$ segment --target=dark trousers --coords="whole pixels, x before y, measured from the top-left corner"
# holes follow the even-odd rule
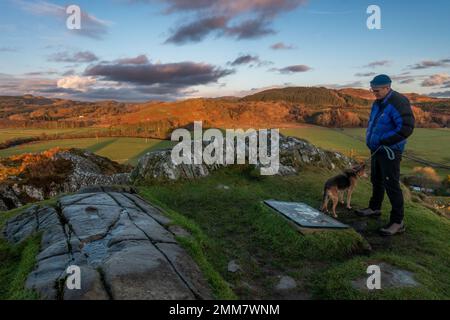
[[[385,150],[381,149],[371,158],[371,171],[372,195],[369,206],[372,210],[380,210],[383,202],[385,191],[386,191],[392,206],[390,218],[390,223],[400,223],[403,221],[404,213],[404,200],[401,188],[400,187],[400,171],[401,153],[395,153],[395,159],[390,161]]]

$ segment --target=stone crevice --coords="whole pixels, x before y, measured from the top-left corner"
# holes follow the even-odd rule
[[[172,231],[165,225],[153,217],[148,211],[148,210],[143,207],[131,197],[125,194],[124,195],[124,196],[134,203],[136,206],[137,207],[149,217],[152,219],[163,228],[165,229],[173,235],[174,235]],[[162,215],[162,211],[158,208],[152,205],[147,203],[150,206],[161,213]],[[136,195],[141,201],[146,202],[145,200],[140,197],[141,196]]]
[[[164,256],[171,267],[180,279],[192,293],[196,298],[197,299],[202,300],[203,298],[197,293],[195,289],[192,288],[188,282],[178,270],[164,251],[159,248],[156,244],[162,242],[156,241],[155,241],[141,228],[133,221],[133,219],[130,214],[126,211],[130,220],[131,221],[132,221],[136,228],[143,232],[154,247]]]
[[[165,227],[172,222],[158,209],[153,212],[153,207],[140,198],[130,189],[115,189],[111,187],[97,188],[91,187],[85,192],[90,195],[86,198],[83,192],[61,198],[55,207],[32,208],[24,209],[23,213],[7,222],[4,233],[9,242],[19,243],[38,230],[42,235],[41,247],[34,270],[27,276],[26,287],[37,292],[44,299],[203,299],[212,297],[211,289],[194,260],[179,246],[173,233]],[[82,290],[70,290],[65,287],[66,270],[69,265],[78,265],[82,273]]]

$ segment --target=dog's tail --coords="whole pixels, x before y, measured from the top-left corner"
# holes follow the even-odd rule
[[[327,186],[325,185],[323,190],[323,194],[322,203],[321,207],[323,207],[327,196]]]

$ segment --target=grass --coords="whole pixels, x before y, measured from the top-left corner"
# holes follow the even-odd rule
[[[25,288],[24,285],[28,275],[33,269],[35,265],[35,258],[39,252],[40,242],[40,235],[36,235],[17,245],[13,246],[8,243],[4,239],[0,239],[0,300],[26,300],[37,299],[38,297],[36,293]]]
[[[38,299],[39,297],[35,292],[25,289],[25,283],[28,275],[34,267],[36,262],[36,257],[39,252],[41,236],[37,234],[16,245],[9,244],[5,239],[0,237],[0,300],[8,300],[6,299],[21,300]],[[204,255],[204,249],[209,247],[208,239],[200,229],[187,218],[168,208],[164,204],[160,203],[156,199],[152,199],[152,203],[164,207],[165,214],[171,219],[173,224],[179,225],[189,232],[192,236],[186,237],[177,236],[176,239],[188,252],[196,262],[211,285],[214,296],[218,299],[225,299],[229,300],[238,298],[230,288],[228,284],[209,262]],[[27,208],[34,204],[30,204],[29,205],[0,214],[0,230],[2,230],[8,220],[17,215]],[[56,199],[52,199],[35,204],[44,205],[56,205]]]
[[[348,299],[450,299],[450,223],[448,219],[437,215],[419,203],[407,199],[406,212],[407,234],[390,239],[381,239],[375,231],[386,221],[389,210],[387,197],[384,206],[382,220],[367,220],[367,230],[361,235],[353,230],[327,231],[302,235],[288,222],[262,203],[266,199],[304,202],[314,207],[319,206],[324,181],[336,172],[311,167],[295,176],[285,177],[255,177],[247,167],[223,169],[204,179],[195,181],[139,186],[142,197],[163,208],[174,223],[190,231],[191,237],[176,237],[180,243],[197,262],[214,291],[215,297],[225,299],[291,298]],[[136,138],[91,138],[85,139],[49,141],[21,146],[0,151],[0,156],[45,150],[56,146],[85,148],[119,162],[136,163],[140,156],[151,150],[169,146],[171,142]],[[38,297],[23,288],[26,275],[32,270],[39,247],[39,234],[16,246],[11,245],[0,239],[0,299],[29,299]],[[353,137],[364,136],[364,129],[351,129],[337,130],[313,126],[301,128],[287,129],[281,133],[304,138],[321,147],[357,156],[369,156],[365,144]],[[352,288],[351,281],[358,277],[366,276],[366,266],[382,261],[412,271],[421,286],[416,288],[386,289],[375,292],[361,292]],[[441,147],[449,144],[450,131],[442,129],[417,129],[407,148],[416,155],[437,162],[448,162],[450,151]],[[289,275],[297,280],[298,288],[285,297],[273,289],[280,275]],[[354,207],[366,207],[370,194],[370,183],[364,179],[359,184],[353,196]],[[360,221],[341,208],[339,214],[344,223]],[[236,260],[243,272],[231,273],[226,270],[230,260]],[[0,214],[0,230],[8,219],[23,209]],[[407,172],[419,164],[402,161],[402,172]],[[369,254],[368,243],[373,249]],[[442,176],[446,172],[438,171]]]
[[[191,236],[184,237],[176,236],[176,240],[185,248],[198,265],[213,289],[214,296],[218,299],[236,299],[236,296],[229,286],[211,264],[205,256],[205,249],[210,248],[210,244],[208,239],[200,228],[188,218],[169,208],[164,204],[160,202],[142,189],[142,193],[145,193],[147,198],[153,204],[162,208],[166,216],[170,218],[172,224],[180,226],[190,233]]]
[[[136,164],[140,156],[149,151],[160,148],[164,148],[171,145],[171,141],[165,141],[153,139],[137,138],[127,138],[121,137],[119,138],[97,138],[66,139],[46,141],[27,144],[22,145],[2,150],[0,150],[0,157],[7,157],[20,154],[41,152],[55,147],[68,148],[75,148],[86,149],[99,155],[107,157],[112,160],[121,163],[127,163],[132,165]]]
[[[26,300],[39,299],[38,295],[34,292],[25,288],[25,283],[28,275],[34,268],[36,261],[36,257],[39,252],[41,238],[40,234],[36,234],[16,245],[9,243],[2,237],[0,237],[0,300]],[[0,230],[2,230],[8,220],[17,215],[27,208],[35,204],[28,204],[26,206],[5,212],[0,213]],[[39,202],[39,205],[54,205],[57,201],[54,199]]]
[[[318,146],[325,149],[341,152],[349,156],[367,159],[370,154],[364,142],[366,129],[360,128],[336,129],[314,126],[311,125],[298,128],[282,129],[280,132],[286,135],[293,136],[305,139]],[[406,147],[406,151],[412,155],[437,163],[450,164],[450,149],[443,146],[450,145],[450,129],[436,129],[416,128],[413,135],[410,138]],[[409,174],[414,167],[425,165],[405,159],[403,159],[402,174]],[[436,169],[437,173],[443,178],[450,174],[449,170],[441,169]]]
[[[35,137],[40,135],[45,134],[49,136],[56,134],[63,134],[82,133],[100,130],[96,128],[89,128],[67,129],[42,129],[20,128],[21,129],[15,128],[2,128],[0,131],[0,143],[17,138]]]
[[[175,211],[181,213],[202,231],[207,239],[201,242],[209,245],[203,248],[207,260],[232,287],[236,295],[241,299],[280,298],[279,294],[273,289],[280,275],[290,275],[296,279],[300,286],[287,298],[309,297],[323,299],[403,299],[412,298],[435,299],[449,299],[450,293],[450,221],[433,213],[419,204],[408,200],[406,206],[406,223],[409,231],[401,236],[387,239],[377,236],[377,229],[386,222],[389,209],[386,200],[383,209],[383,220],[368,220],[368,225],[363,237],[352,229],[339,231],[325,231],[302,235],[288,222],[263,204],[263,199],[274,199],[288,201],[301,201],[318,208],[320,202],[323,183],[333,172],[312,167],[296,176],[256,178],[243,169],[229,168],[220,171],[207,178],[195,181],[140,187],[141,194],[152,202],[156,200]],[[383,261],[414,272],[417,280],[421,284],[418,288],[386,289],[373,293],[360,292],[350,286],[355,277],[365,276],[367,266],[379,261]],[[353,203],[356,208],[366,206],[370,195],[370,185],[365,179],[359,185],[353,196]],[[227,263],[235,259],[244,271],[236,274],[227,272]],[[358,218],[341,209],[340,218],[348,224]],[[369,254],[366,243],[371,243],[373,249]]]
[[[387,200],[383,208],[384,216],[380,221],[369,219],[367,230],[362,236],[352,229],[335,231],[324,231],[302,235],[291,224],[262,203],[266,198],[288,201],[302,201],[316,208],[320,202],[323,182],[335,172],[313,167],[307,168],[296,176],[282,177],[257,177],[245,166],[223,169],[206,178],[195,181],[139,186],[139,193],[150,202],[161,207],[174,223],[189,231],[190,236],[178,236],[177,240],[188,252],[198,264],[213,289],[215,297],[221,299],[275,299],[279,298],[354,299],[449,299],[450,292],[450,220],[435,214],[418,203],[412,202],[406,193],[406,215],[407,233],[401,236],[385,239],[376,235],[376,231],[388,218],[389,210]],[[38,234],[17,245],[12,245],[0,238],[0,299],[37,299],[36,294],[24,288],[26,277],[33,268],[40,241]],[[413,272],[420,286],[415,288],[385,289],[374,292],[361,292],[352,288],[351,281],[364,276],[367,266],[382,261]],[[367,180],[361,180],[353,196],[353,203],[356,208],[366,206],[370,194],[370,186]],[[298,288],[284,295],[275,291],[274,287],[281,275],[288,275],[297,280]],[[0,230],[6,221],[20,212],[22,208],[0,214]],[[340,208],[338,212],[342,221],[347,224],[359,219]],[[226,270],[230,260],[236,260],[243,272],[231,273]],[[54,204],[55,198],[42,204]],[[374,250],[368,252],[368,242]]]
[[[345,135],[341,130],[311,125],[307,125],[297,128],[292,128],[279,130],[281,133],[288,136],[298,137],[307,140],[315,145],[328,150],[340,152],[349,156],[353,154],[366,157],[369,156],[369,152],[364,142],[359,141],[349,136]],[[362,131],[365,129],[357,129]]]
[[[409,138],[406,150],[412,154],[430,161],[444,163],[450,163],[450,151],[442,147],[450,143],[450,129],[438,129],[416,128],[412,136]],[[349,135],[365,139],[365,129],[344,129],[343,132]]]

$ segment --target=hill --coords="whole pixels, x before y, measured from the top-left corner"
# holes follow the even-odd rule
[[[447,299],[450,287],[450,252],[448,247],[450,228],[449,220],[422,206],[420,199],[412,198],[406,189],[406,222],[408,230],[405,234],[389,239],[379,237],[376,230],[388,220],[388,202],[383,208],[382,219],[360,219],[342,207],[338,209],[339,219],[352,227],[344,230],[323,230],[312,232],[301,231],[262,203],[266,199],[303,202],[317,208],[321,200],[324,181],[338,172],[311,164],[301,167],[296,175],[263,177],[257,176],[246,166],[221,168],[203,179],[158,183],[141,182],[137,187],[138,194],[149,203],[151,208],[162,208],[159,212],[172,219],[171,230],[178,230],[176,240],[197,263],[211,287],[216,298],[229,299]],[[0,237],[0,253],[3,259],[0,268],[0,298],[40,298],[36,293],[25,289],[25,282],[29,274],[35,274],[45,268],[35,269],[35,264],[44,257],[40,252],[41,239],[35,235],[25,239],[31,229],[21,228],[16,232],[6,234],[21,236],[22,242],[15,244]],[[133,300],[136,287],[131,281],[141,281],[141,277],[129,279],[121,284],[109,276],[112,270],[105,267],[106,283],[112,283],[112,297],[121,297],[124,292],[131,293],[126,297]],[[382,289],[370,292],[364,286],[367,267],[374,264],[379,265],[387,277],[383,279]],[[362,179],[353,195],[354,208],[366,206],[370,196],[369,180]],[[26,221],[14,217],[23,211],[17,210],[0,214],[0,228],[7,226],[14,228],[14,222]],[[79,213],[74,209],[71,216],[75,235],[79,236],[78,230],[98,230],[96,225],[83,229],[76,219]],[[95,203],[85,202],[89,215],[95,215]],[[41,205],[56,209],[62,199]],[[76,249],[77,238],[73,237],[69,248]],[[139,214],[129,214],[125,219],[140,219]],[[158,227],[146,233],[151,236],[158,235]],[[127,232],[133,224],[122,224]],[[126,233],[125,237],[136,237],[135,233]],[[145,279],[154,279],[149,272]],[[93,243],[100,238],[89,238]],[[92,248],[94,253],[105,253]],[[115,193],[117,199],[126,199]],[[141,228],[148,227],[144,220]],[[69,196],[71,200],[81,195]],[[72,223],[61,218],[62,223]],[[148,260],[141,260],[145,267]],[[140,226],[141,219],[134,223]],[[284,286],[287,278],[290,285]],[[92,249],[86,244],[86,251]]]
[[[107,101],[87,102],[52,98],[38,97],[31,95],[26,95],[22,96],[0,96],[0,126],[5,127],[43,125],[59,122],[57,127],[61,128],[86,127],[107,119],[112,116],[135,111],[140,107],[136,104],[124,103],[113,101]]]
[[[273,89],[266,90],[243,98],[240,101],[283,101],[295,103],[300,103],[309,106],[319,105],[324,106],[333,106],[346,104],[346,102],[342,95],[337,91],[332,90],[321,87],[287,87],[289,88]]]
[[[121,135],[164,138],[175,128],[188,126],[194,121],[203,120],[205,126],[232,128],[293,127],[302,123],[315,124],[327,127],[366,127],[371,104],[373,100],[369,91],[360,89],[348,89],[336,90],[314,87],[289,87],[278,89],[271,89],[241,98],[227,97],[211,99],[200,98],[169,102],[123,103],[112,101],[86,102],[30,96],[16,97],[0,97],[0,127],[43,128],[62,129],[66,128],[95,127],[109,128],[109,132],[102,135]],[[413,104],[418,126],[423,127],[450,127],[450,100],[431,98],[416,94],[408,94]]]

